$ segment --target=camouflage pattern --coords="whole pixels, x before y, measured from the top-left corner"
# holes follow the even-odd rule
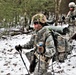
[[[34,46],[34,50],[35,51],[31,52],[31,56],[29,53],[29,55],[31,58],[29,60],[33,61],[32,60],[32,55],[34,54],[35,55],[37,59],[36,60],[37,63],[34,71],[34,75],[47,75],[47,71],[49,63],[50,60],[52,56],[54,56],[55,53],[56,55],[56,51],[53,38],[51,34],[51,29],[49,32],[49,28],[45,27],[44,26],[41,30],[37,31],[36,31],[33,33],[31,38],[29,42],[22,46],[23,48],[28,49],[33,48]],[[68,42],[67,39],[63,38],[64,36],[61,37],[59,34],[57,37],[57,51],[58,49],[57,53],[58,51],[58,56],[57,56],[60,62],[61,60],[63,62],[65,58],[68,53],[69,51],[70,53],[70,47]],[[43,46],[39,47],[39,43],[42,42],[43,44]],[[42,49],[41,53],[38,52],[40,52],[39,49],[39,48]],[[46,59],[46,58],[48,58],[47,62]]]
[[[70,47],[69,43],[67,39],[60,36],[58,36],[57,39],[57,45],[58,55],[58,59],[60,62],[64,62],[64,58],[65,60],[66,58],[68,54],[68,52],[69,54],[71,50]]]
[[[36,60],[37,64],[35,68],[34,75],[47,75],[46,72],[47,74],[47,70],[49,63],[49,61],[53,55],[54,55],[56,51],[55,50],[54,42],[51,34],[49,30],[44,27],[40,30],[38,31],[33,32],[35,33],[33,34],[32,35],[32,36],[29,42],[29,43],[26,44],[21,47],[28,49],[29,49],[34,47],[35,49],[35,53],[34,54],[36,55],[37,59]],[[42,48],[44,50],[43,53],[38,53],[40,52],[39,49],[39,42],[43,42],[43,45],[44,49]],[[48,59],[46,62],[46,58],[48,58]],[[39,67],[39,71],[38,73],[38,69]],[[40,59],[39,57],[40,55]],[[39,66],[40,64],[40,68]],[[39,62],[39,60],[40,60],[40,61]],[[41,74],[38,74],[39,73]]]
[[[45,21],[47,20],[45,15],[41,13],[37,14],[32,17],[32,22],[37,21],[43,23],[47,22]]]
[[[70,33],[69,31],[69,37],[70,37],[75,33],[76,29],[76,23],[75,25],[71,25],[70,24],[69,29]]]
[[[75,4],[74,11],[69,11],[66,17],[66,21],[69,25],[69,31],[70,29],[69,36],[73,36],[71,35],[75,32],[76,28],[76,6]],[[72,4],[71,3],[69,7],[71,7]],[[73,4],[74,4],[74,3],[73,2]]]
[[[75,25],[75,21],[74,18],[76,18],[76,6],[74,2],[70,2],[68,5],[69,9],[69,11],[66,17],[66,22],[67,22],[71,25]]]
[[[73,22],[72,17],[72,16],[76,16],[76,9],[73,11],[69,11],[66,17],[66,22],[71,23]]]

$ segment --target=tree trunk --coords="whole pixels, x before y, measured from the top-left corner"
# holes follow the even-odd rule
[[[55,24],[57,27],[58,19],[58,12],[59,14],[58,9],[58,0],[55,0],[55,10],[56,20]]]
[[[59,17],[59,16],[60,12],[59,14],[60,10],[60,7],[62,0],[55,0],[55,9],[56,21],[55,25],[57,25]]]

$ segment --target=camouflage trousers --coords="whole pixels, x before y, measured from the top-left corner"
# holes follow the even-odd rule
[[[40,61],[39,63],[38,61],[34,71],[34,75],[47,75],[47,71],[48,67],[49,64],[47,64],[44,62]],[[50,75],[51,75],[51,74],[50,73]]]

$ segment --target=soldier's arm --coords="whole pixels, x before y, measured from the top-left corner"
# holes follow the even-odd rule
[[[32,36],[29,42],[23,45],[22,46],[23,49],[30,49],[34,47],[33,44],[34,46],[34,36]]]
[[[70,17],[70,13],[72,12],[69,11],[65,19],[66,22],[69,22]]]
[[[29,49],[33,48],[34,38],[32,37],[29,42],[24,45],[20,45],[20,44],[15,46],[15,48],[17,51],[21,51],[22,53],[22,49]]]
[[[47,38],[45,48],[46,48],[45,55],[45,57],[50,58],[56,53],[56,52],[53,39],[52,35],[51,35]]]

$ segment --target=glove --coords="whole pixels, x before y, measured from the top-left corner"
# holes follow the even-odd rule
[[[65,19],[65,17],[63,15],[62,18],[63,22]]]
[[[72,20],[75,20],[75,16],[72,16]]]
[[[18,52],[20,50],[22,53],[22,46],[21,45],[17,45],[16,47],[15,45],[15,48]]]

